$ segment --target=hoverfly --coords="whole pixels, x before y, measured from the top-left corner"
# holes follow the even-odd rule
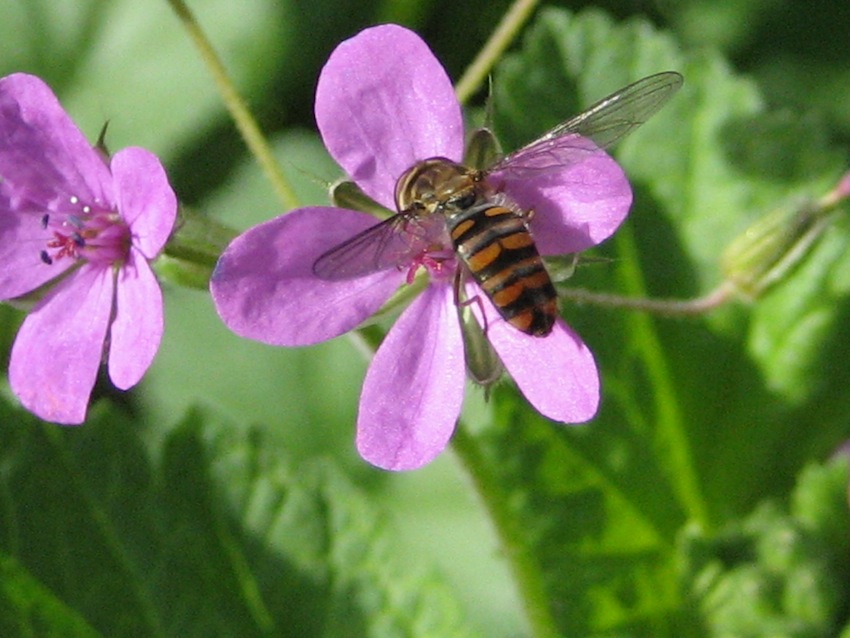
[[[496,173],[510,174],[512,180],[562,170],[621,140],[659,110],[684,82],[680,73],[665,72],[645,77],[599,101],[584,112],[554,127],[534,142],[506,156],[485,169],[472,168],[440,156],[419,161],[398,178],[395,190],[396,214],[340,244],[320,256],[313,265],[314,275],[325,280],[345,280],[387,269],[409,267],[431,251],[445,246],[447,233],[456,256],[506,321],[527,335],[544,336],[550,333],[558,314],[555,288],[537,249],[528,225],[534,211],[524,210],[501,192],[501,186],[489,178]]]

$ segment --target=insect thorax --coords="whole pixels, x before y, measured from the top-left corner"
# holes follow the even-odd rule
[[[411,212],[420,214],[429,214],[437,212],[445,213],[470,207],[484,197],[486,189],[481,172],[443,157],[433,157],[419,162],[403,173],[396,183],[395,196],[397,208],[401,212]]]

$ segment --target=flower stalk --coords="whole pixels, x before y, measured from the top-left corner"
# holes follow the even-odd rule
[[[284,174],[256,120],[235,86],[219,56],[189,8],[183,0],[166,0],[170,5],[186,29],[212,76],[224,103],[249,149],[253,153],[273,187],[280,201],[286,209],[291,209],[298,205],[297,196]]]
[[[456,84],[454,89],[461,104],[465,104],[486,79],[497,62],[530,16],[539,0],[516,0],[504,16],[484,46]]]
[[[208,291],[209,281],[219,257],[229,243],[238,233],[234,230],[191,208],[181,207],[178,214],[177,225],[163,252],[153,264],[155,270],[162,279],[181,286]]]
[[[675,317],[698,316],[714,310],[723,305],[734,298],[737,292],[736,286],[730,282],[724,281],[706,295],[691,299],[667,299],[636,297],[625,296],[607,293],[599,293],[582,288],[559,289],[559,297],[579,304],[585,304],[606,307],[640,311],[660,316]]]
[[[836,183],[833,188],[819,199],[779,208],[758,219],[730,243],[721,258],[721,269],[725,275],[723,281],[707,294],[693,299],[663,299],[625,296],[607,293],[599,293],[580,288],[560,289],[559,296],[570,301],[604,307],[634,310],[665,317],[683,317],[704,315],[733,300],[743,297],[749,300],[756,299],[787,276],[801,261],[834,220],[839,211],[838,207],[850,196],[850,171]]]

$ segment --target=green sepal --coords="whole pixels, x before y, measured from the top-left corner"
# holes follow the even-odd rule
[[[391,217],[395,212],[381,205],[364,192],[356,183],[348,180],[340,180],[331,185],[329,191],[330,198],[335,206],[367,213],[372,215],[379,219],[385,219]]]
[[[482,127],[473,130],[468,138],[464,158],[464,162],[467,166],[481,170],[486,169],[493,165],[501,155],[501,147],[493,131],[488,128]]]
[[[501,378],[504,372],[504,365],[488,339],[486,333],[472,312],[471,304],[478,302],[474,298],[458,305],[458,313],[463,337],[465,362],[468,376],[473,382],[488,389]]]
[[[207,290],[210,277],[220,256],[228,245],[237,235],[236,231],[190,208],[180,207],[175,231],[167,243],[163,252],[152,264],[158,275],[164,280],[181,286]]]

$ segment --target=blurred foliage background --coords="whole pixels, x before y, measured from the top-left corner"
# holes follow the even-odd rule
[[[168,494],[180,484],[179,469],[201,440],[227,455],[262,438],[257,449],[294,469],[328,458],[333,469],[304,470],[322,490],[340,479],[345,500],[360,499],[385,531],[380,537],[399,564],[374,577],[390,581],[411,563],[429,579],[438,573],[442,599],[452,599],[464,623],[486,636],[517,636],[526,631],[516,592],[488,518],[451,452],[423,470],[397,476],[368,467],[353,451],[353,423],[366,362],[345,338],[308,349],[283,350],[241,340],[225,330],[205,293],[166,286],[167,335],[153,367],[137,391],[121,394],[100,383],[91,424],[74,430],[42,425],[19,410],[5,385],[0,436],[5,453],[1,548],[39,577],[64,558],[23,551],[24,522],[11,524],[10,513],[24,511],[14,485],[29,485],[33,499],[48,497],[21,476],[25,461],[53,469],[43,475],[62,483],[62,449],[110,447],[96,439],[117,428],[134,454],[152,457],[136,485],[149,494]],[[843,0],[723,0],[719,1],[545,2],[577,14],[591,9],[614,24],[632,26],[661,51],[672,51],[668,68],[684,72],[700,58],[720,61],[716,94],[707,71],[694,71],[699,100],[682,97],[684,106],[729,101],[756,104],[771,115],[738,122],[744,132],[766,142],[752,149],[733,127],[724,133],[742,145],[738,157],[755,190],[736,199],[710,198],[688,212],[688,230],[671,208],[682,166],[694,157],[674,155],[668,179],[640,162],[665,166],[665,151],[647,148],[689,120],[682,105],[663,110],[654,133],[622,151],[638,195],[633,235],[647,292],[680,297],[707,291],[720,250],[758,213],[802,193],[819,196],[850,157],[850,49],[847,45],[850,5]],[[0,75],[22,70],[45,78],[90,139],[109,121],[109,147],[145,146],[163,158],[181,202],[242,230],[282,212],[235,131],[195,50],[165,0],[13,0],[0,4]],[[824,460],[850,432],[850,412],[842,393],[850,376],[845,269],[835,269],[834,299],[809,287],[783,289],[756,307],[736,306],[703,321],[660,323],[700,467],[715,519],[740,520],[765,497],[776,496],[785,502],[807,460]],[[351,3],[340,0],[196,0],[190,3],[272,142],[303,203],[326,203],[324,184],[340,175],[316,136],[312,113],[314,87],[321,65],[339,41],[372,24],[397,21],[418,31],[457,80],[509,6],[507,1],[388,0]],[[519,38],[512,51],[523,51],[496,70],[496,97],[507,105],[496,117],[506,140],[518,144],[551,125],[552,110],[537,117],[534,93],[522,93],[535,40]],[[570,318],[600,357],[609,420],[629,418],[623,351],[630,351],[628,335],[608,339],[605,331],[623,331],[606,310],[580,311]],[[759,352],[796,327],[777,322],[800,297],[835,306],[821,331],[797,333],[798,340],[819,350],[802,364]],[[364,627],[345,628],[309,617],[333,615],[315,600],[347,601],[345,591],[332,591],[280,612],[296,619],[293,626],[241,635],[450,635],[426,629],[405,634]],[[619,86],[617,79],[582,77],[578,95],[563,95],[563,119]],[[508,397],[487,405],[478,390],[470,390],[464,414],[473,425],[517,409]],[[622,243],[600,253],[615,258],[615,267],[599,266],[583,281],[631,291],[615,273],[617,262],[629,260]],[[104,514],[132,535],[132,490]],[[2,306],[2,353],[7,354],[22,315]],[[162,626],[154,634],[213,635],[225,625],[187,623],[189,633]],[[91,486],[107,476],[126,489],[134,483],[105,469],[73,479]],[[834,235],[817,255],[832,265],[847,245]],[[293,537],[335,533],[332,526],[318,532],[293,524],[286,531]],[[154,489],[151,466],[179,474]],[[713,203],[749,201],[747,211],[714,210]],[[215,417],[217,435],[199,434],[207,414]],[[808,429],[805,438],[783,438],[795,424]],[[213,525],[217,554],[230,547]],[[189,546],[211,530],[202,528],[182,539]],[[130,611],[126,626],[112,635],[136,635]],[[684,516],[667,502],[658,518]],[[751,462],[761,470],[744,476],[734,468]],[[747,439],[733,448],[726,441],[744,429]],[[73,553],[78,530],[68,532],[66,553]],[[793,167],[776,161],[777,149],[793,159]],[[484,89],[473,98],[473,112],[485,103]],[[86,617],[89,627],[118,626]],[[747,448],[769,446],[750,461]],[[157,511],[157,501],[149,495],[143,506]],[[158,537],[172,521],[163,513]],[[640,485],[653,485],[656,478],[642,474]],[[17,574],[17,565],[4,563],[5,574]],[[711,171],[700,175],[707,193]],[[540,493],[529,483],[524,498]],[[521,492],[520,479],[504,478]],[[744,89],[728,78],[748,79]],[[521,122],[516,111],[534,114]],[[579,435],[593,437],[593,425]],[[428,586],[415,581],[408,591]]]

